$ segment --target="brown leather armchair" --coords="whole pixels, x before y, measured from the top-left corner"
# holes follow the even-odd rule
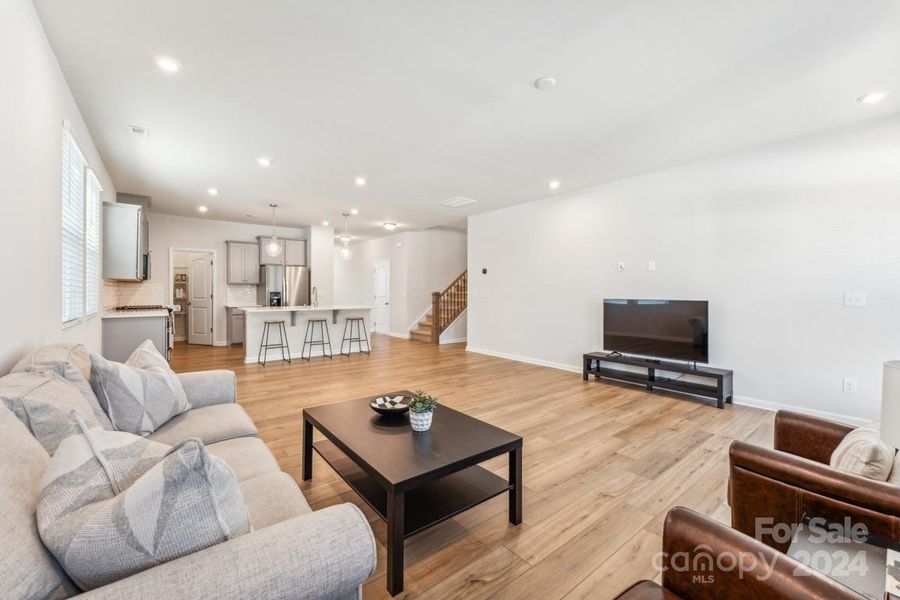
[[[789,542],[768,533],[759,535],[756,523],[771,523],[792,525],[800,522],[805,514],[842,524],[847,516],[855,523],[866,524],[871,534],[900,542],[900,491],[898,487],[833,469],[828,464],[832,452],[852,427],[788,411],[778,411],[775,421],[774,450],[736,441],[730,447],[729,503],[732,511],[732,527],[781,551],[789,547]]]
[[[762,600],[861,600],[862,596],[816,572],[811,571],[800,563],[754,539],[686,508],[678,507],[668,512],[663,531],[662,586],[650,581],[639,581],[618,596],[618,600],[708,600],[731,599]]]

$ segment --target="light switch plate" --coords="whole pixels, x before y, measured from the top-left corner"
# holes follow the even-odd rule
[[[858,391],[858,379],[854,377],[844,377],[843,380],[842,388],[845,393],[849,393],[856,394]]]
[[[654,260],[649,260],[647,266],[648,271],[656,271],[656,261]]]
[[[844,307],[849,308],[865,308],[867,305],[867,294],[863,292],[844,292]]]

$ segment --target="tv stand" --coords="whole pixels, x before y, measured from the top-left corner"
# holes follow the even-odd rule
[[[605,378],[645,386],[648,392],[653,392],[656,388],[715,399],[718,408],[722,409],[726,403],[733,403],[733,371],[698,365],[627,356],[617,353],[595,352],[583,354],[583,378],[586,382],[591,374],[597,379]],[[684,381],[679,378],[661,377],[657,375],[657,371],[674,372],[709,380],[709,384],[692,381]],[[647,373],[610,368],[603,363],[645,368]]]

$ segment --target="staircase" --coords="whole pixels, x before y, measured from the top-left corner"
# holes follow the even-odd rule
[[[441,333],[467,308],[467,271],[465,271],[441,292],[432,292],[432,307],[410,332],[410,338],[416,340],[424,342],[438,344]]]

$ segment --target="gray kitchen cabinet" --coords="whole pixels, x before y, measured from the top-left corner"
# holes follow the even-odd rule
[[[150,276],[148,221],[146,205],[127,202],[123,199],[119,202],[103,202],[103,278],[125,281],[146,281]],[[129,200],[142,197],[127,196]],[[121,199],[127,195],[119,195]]]
[[[307,259],[306,240],[295,240],[287,239],[285,242],[285,248],[284,252],[285,256],[285,266],[307,266]]]
[[[125,362],[131,354],[140,344],[149,339],[163,356],[167,356],[168,348],[169,325],[167,315],[153,316],[107,318],[102,319],[102,354],[106,359],[118,362]]]
[[[275,257],[269,256],[266,251],[266,247],[270,242],[270,236],[258,236],[258,258],[260,266],[267,265],[284,265],[285,254],[284,250],[285,240],[279,237],[276,238],[277,242],[281,249],[281,252]]]
[[[254,243],[227,241],[227,284],[259,285],[259,245]]]
[[[243,310],[239,308],[228,308],[227,333],[227,341],[230,346],[241,346],[244,342],[244,334],[245,314]]]

